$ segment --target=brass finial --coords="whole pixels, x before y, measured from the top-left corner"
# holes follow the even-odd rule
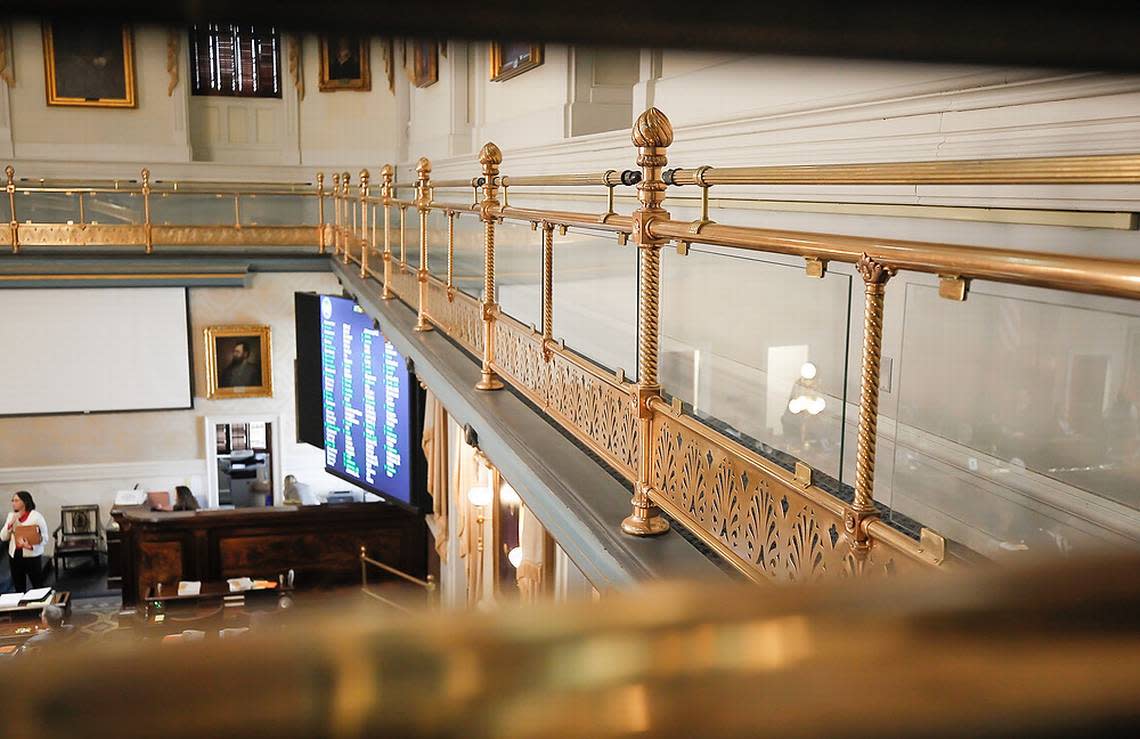
[[[323,187],[325,176],[323,172],[318,172],[316,176],[317,183],[319,188]]]
[[[342,193],[347,195],[349,191],[350,179],[350,173],[347,171],[343,171],[341,174]]]
[[[394,174],[394,170],[391,164],[384,164],[380,171],[381,177],[384,183],[388,184],[392,182]]]
[[[370,178],[369,173],[367,169],[361,169],[359,173],[359,178],[362,185],[366,184]]]
[[[10,164],[5,167],[5,174],[9,183],[11,183],[14,179],[14,167]]]
[[[150,171],[148,168],[142,168],[141,173],[142,182],[143,186],[148,186],[150,179]]]
[[[492,142],[488,142],[481,149],[479,155],[479,161],[485,168],[489,165],[493,165],[496,167],[502,163],[503,159],[502,153],[499,147]]]
[[[427,157],[420,157],[417,162],[416,171],[419,179],[424,180],[430,173],[432,169],[430,161]]]
[[[664,148],[672,145],[674,136],[672,126],[665,114],[655,107],[651,107],[640,115],[633,127],[631,137],[634,145],[644,148]]]

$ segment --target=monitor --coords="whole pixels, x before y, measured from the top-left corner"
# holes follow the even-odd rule
[[[327,471],[383,498],[416,507],[418,502],[413,500],[413,382],[403,357],[383,335],[373,320],[353,300],[323,294],[320,299],[321,333],[322,391],[325,461]]]

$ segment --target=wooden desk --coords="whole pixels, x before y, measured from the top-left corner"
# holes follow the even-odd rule
[[[359,584],[359,551],[364,545],[371,556],[416,577],[426,577],[427,528],[420,515],[384,503],[351,503],[334,505],[170,512],[155,512],[142,507],[116,508],[111,513],[120,528],[120,563],[124,605],[137,605],[155,583],[176,583],[181,580],[224,582],[229,578],[295,570],[297,590]]]
[[[177,591],[178,583],[152,586],[147,592],[145,600],[146,605],[143,623],[149,630],[174,633],[188,629],[200,629],[212,636],[219,628],[249,626],[251,613],[283,610],[280,604],[281,598],[293,596],[294,589],[286,586],[230,592],[228,583],[223,582],[202,582],[200,593],[191,595],[179,595]]]

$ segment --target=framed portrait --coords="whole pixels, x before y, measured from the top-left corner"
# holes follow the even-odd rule
[[[539,66],[543,63],[543,44],[495,41],[490,44],[490,80],[495,82],[507,80]]]
[[[57,21],[45,21],[42,27],[47,101],[48,105],[136,108],[136,89],[131,28],[126,24],[108,24],[92,23],[84,19]]]
[[[412,46],[412,63],[409,72],[409,76],[413,85],[418,88],[427,88],[438,81],[438,65],[439,45],[438,41],[413,41],[408,43]]]
[[[208,399],[259,397],[272,397],[271,339],[269,326],[260,325],[233,325],[229,326],[210,326],[205,329],[206,366]]]
[[[334,35],[322,35],[319,40],[320,69],[319,88],[321,92],[344,90],[371,91],[370,61],[369,56],[370,36],[336,34]]]

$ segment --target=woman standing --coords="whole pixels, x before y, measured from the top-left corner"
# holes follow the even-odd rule
[[[0,540],[9,542],[9,550],[12,582],[16,592],[26,592],[29,579],[33,588],[42,587],[43,581],[42,556],[44,552],[44,544],[50,535],[46,521],[42,515],[35,510],[35,504],[31,494],[26,491],[19,491],[11,498],[12,510],[0,532]],[[34,544],[26,538],[16,535],[16,526],[38,526],[40,535],[38,544]]]

